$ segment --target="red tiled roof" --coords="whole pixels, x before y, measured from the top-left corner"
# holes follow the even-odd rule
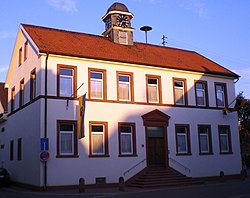
[[[4,109],[5,112],[7,112],[8,108],[7,110],[8,106],[7,102],[8,98],[8,93],[7,89],[4,88],[5,84],[5,83],[0,82],[0,100]]]
[[[21,24],[39,48],[40,52],[44,53],[47,52],[53,54],[87,58],[112,61],[145,65],[174,69],[201,72],[211,74],[216,74],[225,76],[238,77],[238,75],[199,54],[195,52],[173,48],[135,42],[133,46],[130,46],[118,44],[111,41],[107,37],[93,35],[50,28]]]

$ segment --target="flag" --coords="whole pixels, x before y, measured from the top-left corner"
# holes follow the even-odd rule
[[[246,99],[238,98],[236,100],[235,106],[232,108],[228,108],[226,107],[222,110],[226,113],[227,111],[229,113],[240,110],[246,103],[248,101]]]
[[[86,92],[84,95],[79,98],[78,113],[78,138],[80,139],[84,137],[85,137],[84,120],[85,110],[86,106],[85,108],[86,98]]]

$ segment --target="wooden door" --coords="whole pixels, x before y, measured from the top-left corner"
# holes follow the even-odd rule
[[[166,144],[164,132],[164,128],[162,127],[147,127],[147,156],[148,166],[153,167],[165,167],[166,165]]]

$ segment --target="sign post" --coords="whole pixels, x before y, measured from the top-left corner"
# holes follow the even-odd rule
[[[41,149],[40,156],[40,161],[43,162],[47,162],[50,156],[48,151],[49,147],[49,142],[48,138],[40,138],[40,151]]]

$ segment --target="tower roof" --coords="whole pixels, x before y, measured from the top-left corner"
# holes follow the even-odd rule
[[[108,14],[110,11],[116,11],[129,12],[128,8],[123,4],[118,2],[116,2],[112,4],[107,11]]]

